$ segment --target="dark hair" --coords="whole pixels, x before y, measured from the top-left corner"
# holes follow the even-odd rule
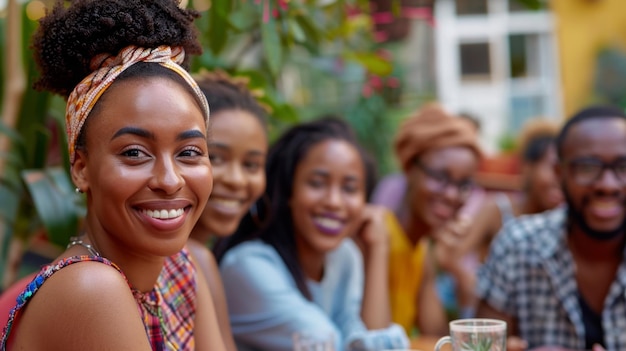
[[[360,153],[363,159],[365,167],[366,180],[365,184],[366,198],[368,202],[369,202],[378,182],[379,174],[377,165],[376,160],[372,155],[372,154],[360,147]]]
[[[558,158],[563,160],[563,145],[569,133],[570,129],[579,123],[587,120],[603,118],[609,118],[626,119],[626,115],[622,109],[618,107],[610,105],[599,105],[597,106],[591,106],[583,109],[578,112],[567,121],[556,138],[556,145]]]
[[[187,55],[201,53],[202,49],[198,41],[193,21],[199,15],[194,11],[179,8],[177,0],[73,0],[70,7],[64,7],[63,1],[58,0],[51,12],[41,19],[39,28],[33,37],[33,48],[36,62],[40,69],[41,75],[35,84],[35,88],[49,91],[68,97],[73,88],[84,78],[91,73],[90,62],[93,57],[102,53],[116,54],[122,49],[130,45],[153,48],[163,45],[183,47]],[[187,60],[182,67],[187,67]]]
[[[212,114],[224,110],[242,110],[250,113],[258,119],[263,127],[267,129],[267,112],[259,103],[247,86],[247,82],[242,78],[231,77],[222,72],[217,71],[212,73],[207,72],[202,74],[196,75],[195,78],[201,90],[205,95],[209,104]]]
[[[532,164],[536,163],[543,159],[550,147],[555,144],[555,137],[552,135],[537,135],[529,140],[522,151],[521,155],[523,161]]]
[[[41,19],[39,29],[34,33],[32,45],[35,59],[41,74],[34,88],[59,94],[67,98],[76,85],[93,71],[90,65],[91,59],[101,53],[117,54],[120,50],[130,45],[148,48],[155,48],[162,45],[183,47],[187,55],[182,67],[187,67],[189,54],[199,54],[202,50],[192,21],[199,15],[194,11],[179,8],[177,0],[73,0],[70,7],[64,7],[63,1],[59,0],[55,4],[51,12]],[[190,93],[196,103],[201,106],[196,94],[186,81],[176,73],[156,63],[139,62],[133,65],[120,74],[113,84],[139,77],[164,77],[176,82]],[[76,142],[76,149],[85,149],[85,133],[91,120],[87,118]],[[99,109],[101,101],[106,99],[107,90],[93,107],[92,114]]]
[[[216,257],[219,263],[228,250],[243,242],[258,238],[270,245],[277,251],[293,277],[299,290],[307,299],[311,300],[311,295],[307,287],[305,278],[298,261],[291,211],[288,204],[292,194],[294,177],[297,166],[308,153],[311,148],[324,141],[333,139],[346,141],[360,150],[355,137],[350,128],[343,121],[333,118],[324,118],[294,126],[281,136],[270,148],[266,165],[267,185],[264,196],[259,199],[254,206],[256,214],[246,214],[235,234],[226,239],[215,251]],[[266,219],[259,228],[256,216]]]

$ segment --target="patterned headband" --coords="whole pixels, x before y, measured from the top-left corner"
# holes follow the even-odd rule
[[[128,46],[121,50],[117,55],[103,54],[98,55],[91,60],[91,68],[93,72],[81,81],[74,89],[69,96],[66,111],[66,131],[68,140],[70,163],[73,164],[75,159],[76,143],[85,121],[100,97],[119,75],[128,68],[137,62],[155,62],[179,74],[194,90],[201,105],[205,118],[208,124],[209,108],[206,98],[191,75],[179,65],[183,60],[185,55],[183,47],[160,46],[156,48],[143,48],[135,46]]]

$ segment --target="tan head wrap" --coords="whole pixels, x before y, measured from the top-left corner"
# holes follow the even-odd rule
[[[452,146],[462,146],[470,148],[479,158],[483,156],[478,143],[476,129],[469,120],[454,116],[448,113],[439,105],[435,103],[430,103],[422,108],[413,116],[406,119],[400,126],[395,139],[395,151],[403,169],[406,173],[410,168],[413,161],[418,156],[427,151],[434,149]]]
[[[134,64],[140,62],[155,62],[179,74],[194,90],[200,103],[206,121],[208,124],[209,108],[205,95],[201,91],[193,78],[185,69],[180,66],[184,59],[185,54],[183,47],[160,46],[156,48],[143,48],[135,46],[128,46],[121,50],[117,55],[105,54],[98,55],[91,60],[91,68],[93,72],[81,81],[73,90],[69,96],[66,109],[66,130],[68,141],[70,163],[74,164],[76,142],[86,119],[99,99],[106,90],[121,73]]]

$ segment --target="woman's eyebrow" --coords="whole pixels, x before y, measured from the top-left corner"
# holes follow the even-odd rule
[[[206,135],[200,131],[196,129],[191,130],[185,131],[179,134],[176,140],[179,141],[188,139],[197,138],[206,139]]]
[[[141,137],[154,140],[155,138],[154,134],[147,130],[141,128],[135,127],[123,127],[116,132],[111,139],[112,140],[124,135],[129,134],[135,135]]]

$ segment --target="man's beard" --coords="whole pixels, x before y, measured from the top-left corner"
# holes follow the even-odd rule
[[[577,209],[574,205],[568,190],[563,186],[562,188],[565,200],[567,204],[567,214],[570,225],[575,224],[581,229],[583,233],[596,240],[603,241],[607,241],[615,238],[626,232],[626,217],[617,228],[611,230],[605,231],[596,230],[590,227],[583,216],[582,212]],[[583,200],[583,207],[587,201]]]

